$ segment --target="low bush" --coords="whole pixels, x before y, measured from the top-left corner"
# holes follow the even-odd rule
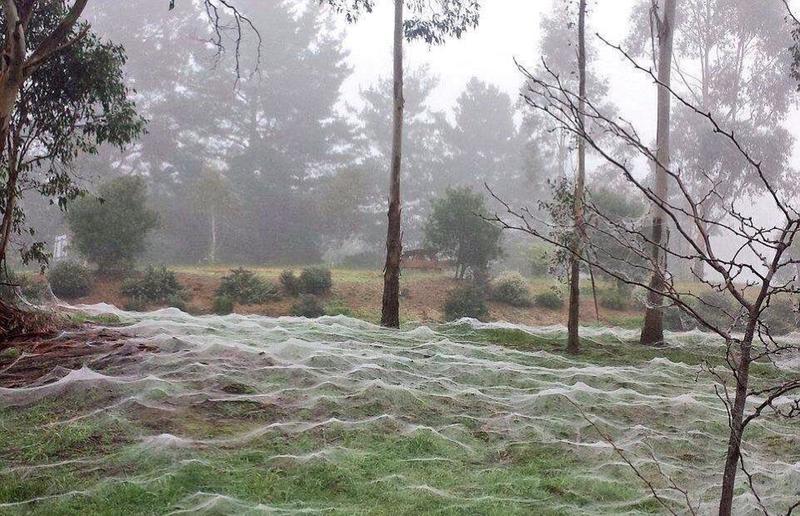
[[[236,302],[247,305],[252,304],[259,304],[280,298],[280,295],[276,286],[260,278],[253,272],[240,267],[239,269],[231,270],[229,275],[222,278],[221,283],[216,291],[216,295],[220,297],[226,297]]]
[[[698,328],[698,324],[696,319],[677,306],[668,306],[663,311],[663,321],[664,329],[670,331],[679,332],[690,331]]]
[[[770,335],[775,336],[785,335],[797,330],[797,306],[788,299],[774,299],[769,306],[762,313],[760,321],[768,330]]]
[[[334,316],[341,315],[349,317],[353,317],[353,311],[342,301],[337,299],[330,302],[326,304],[325,309],[326,315]]]
[[[306,294],[320,295],[329,292],[332,286],[332,275],[329,269],[321,267],[305,268],[301,273],[299,279],[299,292]]]
[[[529,261],[528,263],[530,272],[533,277],[545,277],[550,271],[551,267],[550,246],[543,244],[532,245],[530,249]]]
[[[8,303],[15,304],[19,301],[17,294],[17,289],[19,289],[19,293],[25,301],[35,304],[45,301],[48,297],[47,288],[47,283],[34,275],[16,273],[10,271],[5,279],[0,279],[0,298]]]
[[[604,292],[599,296],[598,302],[600,306],[610,310],[621,311],[627,310],[630,306],[631,294],[616,290]]]
[[[560,293],[555,288],[548,291],[536,295],[534,299],[534,303],[537,307],[555,310],[564,307],[564,301]]]
[[[707,321],[711,324],[721,328],[728,329],[734,326],[735,318],[739,315],[741,308],[729,292],[710,291],[700,295],[698,300],[691,301],[691,303],[695,310]]]
[[[72,261],[62,261],[51,267],[48,274],[48,278],[53,295],[67,299],[75,299],[86,295],[89,293],[91,285],[91,275],[89,269],[82,264]]]
[[[491,291],[491,299],[500,302],[519,307],[523,307],[530,306],[531,302],[530,292],[528,287],[528,283],[522,275],[516,272],[504,272],[495,279],[490,285]]]
[[[467,317],[479,320],[487,320],[489,313],[485,300],[485,290],[474,285],[463,286],[450,292],[444,304],[444,316],[446,321],[452,321]]]
[[[150,304],[166,304],[170,306],[177,304],[177,298],[184,304],[189,294],[184,291],[175,274],[164,266],[158,267],[148,266],[143,274],[127,278],[123,283],[121,291],[129,300],[127,307],[131,310],[139,310]]]
[[[304,294],[298,299],[292,307],[291,313],[295,316],[300,317],[315,318],[320,317],[326,314],[325,308],[321,302],[316,296]]]
[[[297,296],[300,292],[300,284],[299,280],[292,270],[285,270],[281,272],[279,280],[284,293],[289,296]]]
[[[215,314],[220,315],[228,315],[232,313],[234,309],[234,302],[229,297],[225,296],[216,296],[213,300],[213,310]]]

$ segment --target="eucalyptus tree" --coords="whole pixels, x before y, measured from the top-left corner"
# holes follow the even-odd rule
[[[755,2],[748,0],[682,0],[677,9],[673,66],[673,87],[688,97],[706,113],[711,113],[734,130],[770,172],[775,185],[791,184],[794,178],[789,165],[793,138],[786,126],[787,119],[797,102],[796,83],[789,72],[793,55],[788,49],[792,44],[791,32],[786,29],[786,10],[781,1]],[[673,159],[685,170],[684,181],[702,202],[697,208],[705,219],[702,229],[696,229],[714,238],[727,204],[738,199],[755,200],[767,194],[759,180],[749,173],[749,165],[721,136],[702,131],[703,119],[696,114],[679,109],[673,116]],[[641,57],[652,53],[644,31],[637,28],[630,38],[631,47]],[[649,1],[641,4],[634,13],[633,25],[640,28],[648,25]],[[705,274],[703,260],[697,260],[691,269],[692,279],[697,280]],[[713,191],[709,188],[708,177],[713,179]],[[674,244],[686,246],[683,238]]]
[[[420,40],[432,45],[441,45],[450,37],[458,38],[466,31],[478,25],[480,6],[478,0],[394,0],[393,47],[393,99],[392,150],[390,159],[388,217],[381,324],[387,327],[399,328],[400,265],[402,250],[400,177],[401,178],[404,111],[403,82],[403,51],[404,41]],[[329,0],[330,4],[344,13],[349,22],[354,20],[361,11],[371,12],[377,0]]]
[[[592,201],[586,204],[589,229],[624,247],[625,252],[604,252],[599,239],[586,240],[590,252],[580,254],[581,261],[622,282],[665,299],[720,339],[700,372],[715,381],[715,393],[724,406],[723,417],[728,427],[727,446],[722,469],[718,509],[720,516],[728,516],[734,512],[737,491],[748,490],[761,513],[793,513],[800,501],[788,507],[769,507],[777,502],[759,492],[761,480],[752,468],[753,450],[746,449],[750,441],[763,441],[763,433],[753,430],[759,419],[770,414],[787,419],[800,417],[800,377],[782,364],[800,351],[796,341],[774,338],[784,320],[770,321],[769,308],[800,293],[797,285],[783,278],[792,275],[797,262],[788,251],[792,248],[800,230],[800,208],[794,191],[779,186],[774,173],[757,156],[758,149],[750,148],[738,134],[688,96],[679,93],[619,46],[615,47],[636,70],[659,85],[661,105],[666,106],[663,95],[669,95],[678,108],[688,110],[705,119],[704,130],[727,140],[734,152],[750,164],[750,172],[768,193],[763,200],[776,216],[764,221],[754,216],[757,206],[724,205],[725,217],[716,226],[724,238],[711,240],[702,228],[707,220],[698,209],[685,210],[683,206],[697,207],[702,199],[687,186],[685,170],[667,159],[663,144],[654,149],[642,139],[637,127],[604,110],[587,98],[582,113],[602,126],[604,132],[662,170],[670,188],[656,187],[636,170],[635,163],[609,143],[599,139],[580,121],[580,94],[566,87],[554,73],[542,78],[527,74],[532,84],[525,101],[585,142],[635,190],[653,205],[690,246],[688,251],[678,250],[666,240],[654,240],[651,229],[619,218]],[[654,467],[642,468],[641,461],[628,458],[634,447],[613,445],[613,438],[606,439],[633,470],[664,509],[674,515],[677,495],[689,514],[697,514],[707,493],[695,493],[692,486],[681,487],[659,464],[651,448],[646,450]],[[505,212],[492,219],[504,228],[530,234],[572,253],[571,247],[533,224],[531,213],[504,203]],[[703,261],[718,278],[700,278],[704,291],[715,291],[719,296],[699,295],[697,287],[664,274],[664,257],[680,262]],[[664,0],[663,20],[672,18],[674,0]],[[713,190],[715,178],[708,176],[706,188]],[[739,251],[730,253],[723,248],[733,243]],[[675,191],[684,203],[676,203],[669,190]],[[656,287],[646,277],[661,279]],[[740,469],[744,475],[737,484]],[[672,62],[662,57],[661,64]],[[662,117],[660,126],[668,127]]]
[[[57,0],[45,2],[37,0],[2,0],[0,14],[2,58],[0,62],[0,143],[0,169],[2,173],[2,194],[3,236],[0,248],[0,264],[5,264],[9,238],[15,227],[20,227],[22,211],[16,201],[19,193],[19,175],[24,172],[17,168],[24,144],[22,138],[12,136],[12,122],[28,122],[31,115],[25,112],[26,104],[20,101],[24,91],[35,103],[49,94],[57,101],[65,92],[57,88],[47,91],[47,85],[60,80],[62,86],[77,87],[68,83],[63,75],[75,71],[68,68],[57,68],[58,60],[89,38],[90,26],[81,21],[89,0]],[[91,128],[82,134],[87,138],[72,143],[73,154],[93,150],[97,144],[118,138],[105,129],[84,125],[81,116],[87,112],[79,110],[74,120],[82,123],[58,127],[64,117],[52,116],[60,111],[56,110],[44,115],[40,128],[69,138]],[[223,36],[220,25],[225,17],[230,16],[236,21],[235,47],[239,49],[243,26],[248,23],[246,18],[226,0],[203,0],[215,29],[212,39],[220,50],[223,46]],[[64,174],[56,174],[42,193],[56,194],[62,204],[75,195]],[[125,139],[129,139],[142,128],[135,122],[128,125]],[[14,308],[3,305],[0,309],[3,319],[13,318]],[[45,257],[40,246],[28,251],[25,256]],[[75,65],[82,65],[85,57],[82,53],[73,53]],[[61,155],[56,152],[50,162],[66,166]],[[91,78],[71,76],[72,82],[91,82]],[[168,0],[163,7],[173,8],[176,0]],[[49,74],[42,73],[47,66],[52,66]],[[107,107],[101,100],[98,109]],[[49,141],[50,145],[59,145],[58,141]]]
[[[71,37],[80,36],[76,41],[37,66],[28,79],[21,84],[11,115],[7,122],[3,151],[0,211],[2,218],[0,225],[0,263],[4,263],[12,238],[23,233],[33,236],[33,229],[26,224],[26,215],[19,202],[24,193],[36,193],[63,207],[83,191],[73,179],[71,167],[78,154],[96,154],[100,146],[106,143],[120,147],[131,141],[143,131],[144,120],[138,115],[123,77],[122,69],[126,60],[124,49],[112,43],[102,41],[85,26],[76,30]],[[63,18],[63,7],[58,3],[51,3],[50,8],[34,12],[28,21],[25,34],[30,45],[38,45],[54,31]],[[42,243],[23,242],[18,243],[22,260],[45,262],[46,256]]]
[[[654,162],[655,172],[655,182],[654,193],[660,199],[666,199],[669,194],[668,171],[670,167],[671,113],[671,101],[672,97],[670,92],[677,0],[664,0],[660,2],[653,0],[651,7],[651,15],[656,27],[658,42],[658,51],[657,70],[658,84],[656,153]],[[662,297],[659,293],[665,289],[666,261],[662,249],[664,240],[665,214],[661,206],[654,202],[652,210],[651,261],[654,265],[648,291],[644,323],[640,336],[640,343],[647,345],[662,343],[664,338]]]

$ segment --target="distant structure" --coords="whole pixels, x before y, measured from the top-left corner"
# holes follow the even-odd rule
[[[69,238],[67,234],[63,235],[56,236],[54,244],[53,257],[55,261],[66,260],[69,256]]]

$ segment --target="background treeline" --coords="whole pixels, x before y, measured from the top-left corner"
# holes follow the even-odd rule
[[[206,42],[209,27],[196,6],[186,2],[167,18],[158,0],[127,3],[97,1],[91,14],[96,31],[111,34],[127,51],[126,77],[136,92],[137,109],[148,120],[147,133],[123,154],[111,149],[80,161],[78,175],[88,183],[120,175],[135,174],[145,177],[152,206],[159,212],[161,225],[150,248],[150,260],[169,263],[333,262],[378,265],[382,259],[385,234],[386,175],[391,135],[391,82],[387,79],[361,91],[357,99],[344,98],[339,91],[350,73],[340,31],[329,17],[300,3],[243,1],[263,39],[260,62],[254,75],[256,44],[242,46],[242,79],[234,85],[234,61],[229,54],[217,60]],[[433,199],[450,187],[467,186],[482,192],[486,181],[505,198],[535,207],[547,190],[546,179],[559,173],[559,140],[524,113],[517,99],[478,79],[471,79],[449,113],[431,107],[430,99],[439,79],[423,67],[407,73],[404,181],[404,238],[408,249],[422,244],[422,229]],[[59,210],[34,197],[26,199],[33,223],[48,241],[66,230]],[[538,135],[550,143],[532,142]]]

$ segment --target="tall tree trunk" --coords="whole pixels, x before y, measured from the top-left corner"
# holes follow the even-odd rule
[[[216,264],[217,246],[217,225],[216,208],[212,208],[210,215],[210,226],[211,236],[209,254],[209,264]]]
[[[567,352],[576,353],[580,352],[579,328],[580,306],[580,290],[579,286],[580,274],[580,257],[583,250],[584,228],[584,203],[586,156],[586,144],[583,138],[578,139],[578,169],[575,184],[574,207],[574,233],[573,248],[570,254],[570,285]],[[579,110],[580,126],[585,129],[586,69],[585,30],[586,0],[580,0],[579,5],[578,38],[579,98]]]
[[[659,48],[658,71],[659,86],[658,91],[657,148],[655,170],[655,196],[662,201],[667,202],[668,191],[667,172],[670,163],[670,149],[671,99],[668,87],[671,83],[671,66],[673,51],[673,41],[676,6],[677,0],[665,0],[660,4],[664,7],[659,14],[658,29]],[[665,257],[661,248],[664,238],[665,213],[657,206],[653,206],[651,261],[654,269],[649,285],[650,289],[647,298],[647,304],[644,323],[639,342],[645,345],[663,344],[663,318],[662,297],[660,293],[665,289]]]
[[[732,511],[734,490],[741,450],[741,445],[744,427],[743,418],[746,401],[748,396],[749,370],[751,362],[752,343],[757,322],[757,317],[751,316],[742,341],[740,345],[740,350],[739,362],[736,368],[736,391],[733,406],[730,412],[730,433],[723,476],[722,487],[719,508],[719,516],[730,516]]]
[[[17,162],[12,149],[12,154],[7,154],[8,172],[8,177],[4,186],[5,190],[4,208],[2,220],[0,224],[0,267],[4,266],[6,262],[6,256],[13,226],[14,212],[16,206],[18,173]]]
[[[403,91],[403,18],[404,0],[395,0],[393,67],[394,80],[393,89],[393,133],[390,178],[389,205],[388,209],[387,252],[384,270],[384,287],[383,292],[381,324],[386,327],[399,328],[399,297],[400,265],[402,250],[400,182],[404,104]]]

